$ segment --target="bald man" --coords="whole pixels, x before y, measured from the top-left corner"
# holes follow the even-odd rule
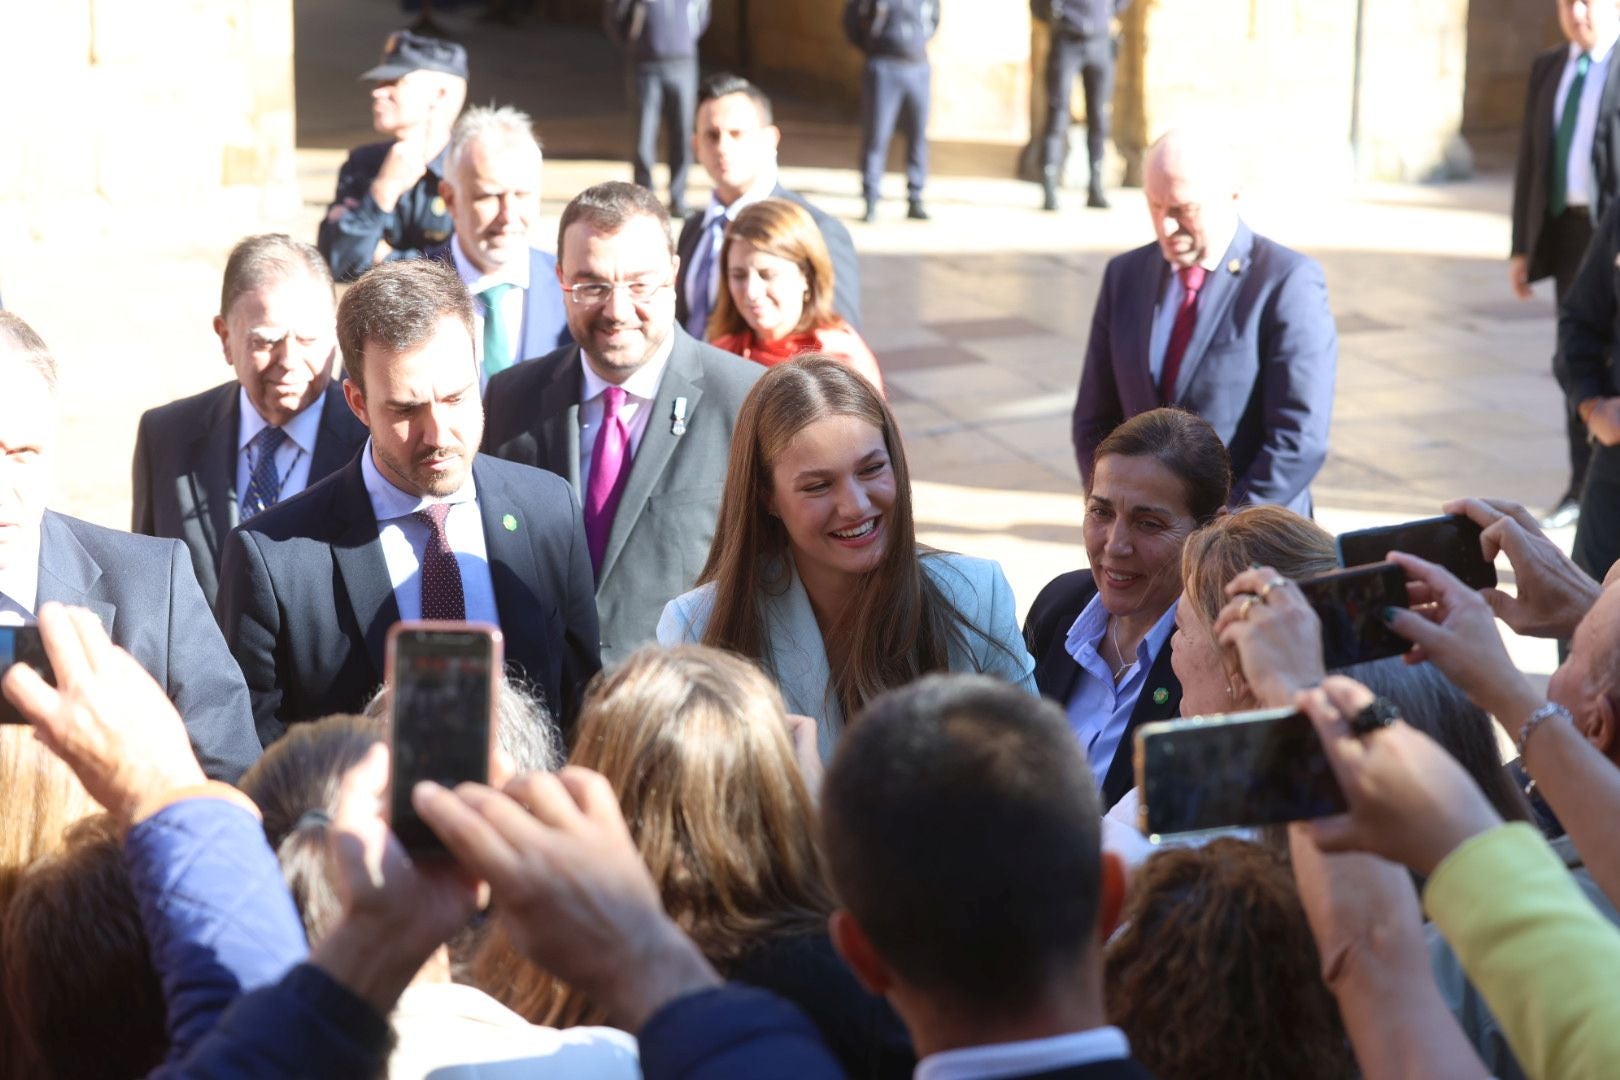
[[[1319,263],[1253,232],[1240,218],[1233,169],[1216,141],[1176,130],[1161,137],[1148,151],[1143,182],[1157,241],[1110,259],[1096,307],[1073,419],[1073,441],[1084,485],[1089,487],[1094,449],[1115,426],[1136,414],[1166,405],[1189,409],[1210,423],[1228,446],[1233,467],[1232,505],[1273,502],[1309,516],[1312,507],[1309,486],[1325,459],[1336,369],[1336,332]]]

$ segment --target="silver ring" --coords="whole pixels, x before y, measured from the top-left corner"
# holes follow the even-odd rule
[[[1265,583],[1256,595],[1261,603],[1265,603],[1270,592],[1276,588],[1285,586],[1290,582],[1284,577],[1279,575]]]

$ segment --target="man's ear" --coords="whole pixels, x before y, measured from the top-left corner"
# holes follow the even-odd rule
[[[852,915],[847,910],[838,909],[829,916],[829,935],[836,950],[865,989],[876,995],[885,995],[894,982],[893,975]]]
[[[234,366],[234,361],[230,354],[228,346],[228,325],[225,318],[219,314],[213,317],[213,328],[221,343],[223,356],[227,365]]]
[[[369,424],[365,405],[364,392],[353,380],[345,377],[342,382],[342,387],[346,403],[359,421],[369,430]]]
[[[447,179],[441,179],[438,186],[438,193],[445,205],[447,213],[454,215],[455,207],[455,192],[453,183]]]
[[[1118,928],[1126,896],[1127,875],[1124,863],[1115,852],[1101,851],[1098,914],[1098,943],[1106,942]]]
[[[762,129],[762,133],[767,143],[774,152],[779,148],[781,133],[779,127],[774,124],[770,124]]]
[[[1599,752],[1611,760],[1616,760],[1616,753],[1620,751],[1620,718],[1617,714],[1614,700],[1607,691],[1598,694],[1584,714],[1579,725],[1587,738]]]

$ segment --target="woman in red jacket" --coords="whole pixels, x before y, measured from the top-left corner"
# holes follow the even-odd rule
[[[708,324],[707,337],[713,345],[770,367],[807,352],[825,353],[845,363],[882,392],[882,381],[876,359],[855,330],[833,311],[834,282],[831,262],[823,239],[812,217],[796,203],[781,199],[768,199],[743,209],[726,231],[719,262],[726,287],[719,290],[716,308]]]

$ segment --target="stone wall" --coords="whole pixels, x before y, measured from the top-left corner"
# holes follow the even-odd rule
[[[1522,116],[1530,61],[1538,51],[1562,40],[1553,1],[1545,0],[1470,0],[1467,22],[1467,76],[1463,108],[1463,131],[1469,136],[1517,132]]]

